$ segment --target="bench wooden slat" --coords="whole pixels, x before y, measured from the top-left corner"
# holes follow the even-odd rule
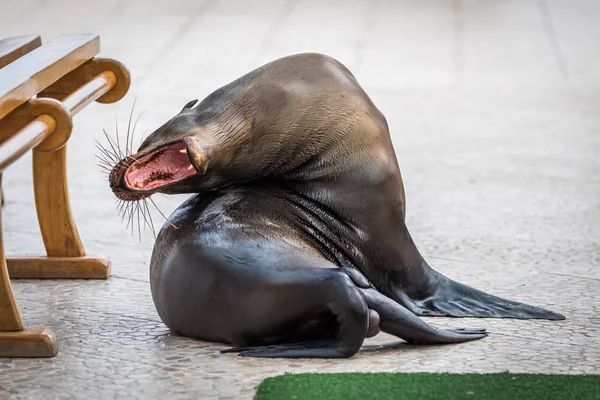
[[[41,39],[39,35],[24,35],[22,36],[18,36],[7,38],[0,40],[0,69],[26,54],[30,52],[36,48],[41,46]]]
[[[33,114],[19,108],[0,122],[0,173],[13,162],[29,150],[36,147],[47,137],[52,134],[56,135],[55,130],[57,122],[54,118],[58,117],[47,109],[34,120],[28,120],[24,123],[24,118]],[[112,89],[117,84],[117,79],[113,71],[104,71],[64,99],[62,103],[69,122],[73,116],[86,106]],[[40,151],[54,151],[63,146],[70,135],[70,127],[68,133],[62,133],[50,143],[46,143]],[[30,101],[21,107],[25,107],[33,102],[41,102],[49,99],[37,99]],[[66,123],[58,124],[59,129]]]
[[[14,61],[0,70],[0,119],[69,72],[91,59],[100,52],[100,44],[98,34],[70,34],[60,36]]]

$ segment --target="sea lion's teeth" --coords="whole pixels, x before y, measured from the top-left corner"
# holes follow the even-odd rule
[[[143,188],[143,183],[139,182],[136,184],[137,189],[138,188]]]
[[[193,166],[191,163],[187,169],[190,170],[194,167]]]
[[[183,148],[185,149],[180,150],[180,153],[187,153],[187,149]]]
[[[131,166],[130,171],[135,171],[138,167],[136,165],[132,165],[134,166]]]

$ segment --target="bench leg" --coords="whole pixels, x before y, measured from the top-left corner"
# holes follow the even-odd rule
[[[51,330],[44,328],[32,328],[19,331],[7,332],[0,331],[0,358],[10,357],[13,358],[25,358],[52,357],[56,355],[58,350],[58,346],[55,334]]]
[[[66,145],[56,151],[52,152],[41,152],[33,149],[33,177],[35,201],[39,224],[48,257],[81,257],[85,255],[78,231],[71,213],[68,193],[66,172]]]
[[[75,222],[72,217],[68,195],[66,163],[66,145],[53,152],[45,152],[33,150],[33,175],[35,200],[38,220],[44,244],[46,249],[47,257],[31,258],[11,258],[7,260],[8,268],[11,278],[16,279],[107,279],[110,273],[110,264],[108,260],[101,258],[86,257]]]
[[[51,357],[55,355],[58,349],[56,338],[53,332],[48,329],[24,329],[18,308],[12,292],[4,251],[2,233],[2,221],[0,212],[0,357]],[[1,183],[1,173],[0,175],[0,185]]]

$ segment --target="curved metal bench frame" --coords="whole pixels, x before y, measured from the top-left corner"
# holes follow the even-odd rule
[[[92,102],[111,103],[118,101],[127,93],[130,85],[130,74],[122,64],[112,59],[94,58],[100,51],[100,42],[97,34],[64,35],[42,46],[39,36],[34,35],[11,38],[0,41],[0,185],[3,170],[28,151],[32,149],[34,194],[39,225],[47,256],[34,258],[5,258],[0,217],[0,357],[50,357],[56,355],[58,349],[56,337],[48,328],[25,329],[11,289],[10,278],[85,279],[107,279],[110,272],[110,265],[107,259],[87,257],[71,213],[67,187],[66,146],[72,130],[72,117]]]

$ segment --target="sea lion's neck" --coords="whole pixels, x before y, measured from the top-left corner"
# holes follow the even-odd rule
[[[351,226],[357,233],[355,246],[367,248],[374,245],[383,249],[396,249],[404,234],[404,190],[400,173],[391,143],[384,148],[367,148],[347,154],[341,154],[333,148],[312,159],[297,170],[282,177],[281,185],[292,190],[302,197],[303,207],[325,209],[331,218],[326,224],[335,226],[329,236],[344,235],[345,225]],[[393,262],[397,255],[391,254],[382,254],[382,258],[377,262]]]
[[[416,280],[412,276],[426,266],[404,223],[404,200],[402,184],[400,176],[390,177],[375,184],[353,176],[337,177],[338,180],[320,180],[289,182],[285,185],[288,191],[285,195],[285,200],[293,204],[287,205],[287,210],[292,210],[294,223],[300,225],[299,230],[310,237],[306,238],[327,258],[338,266],[356,268],[368,274],[374,285],[382,290],[387,291],[386,285],[393,281],[407,279]]]

